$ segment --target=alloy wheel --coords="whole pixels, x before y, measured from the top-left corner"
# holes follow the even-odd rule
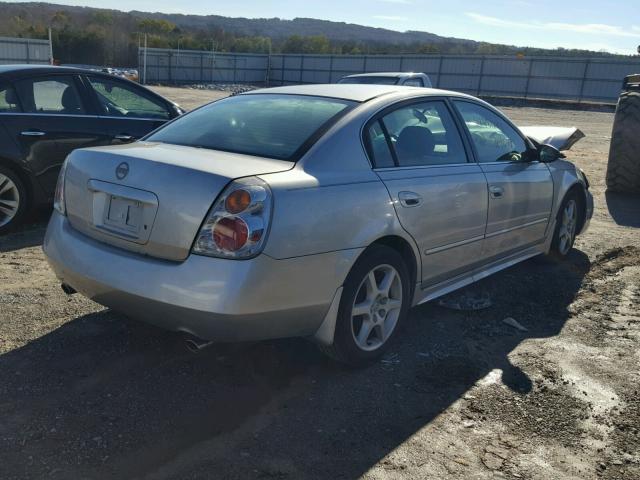
[[[20,194],[17,185],[8,177],[0,173],[0,228],[10,223],[17,214],[20,206]]]
[[[364,278],[357,291],[351,313],[351,331],[357,347],[365,351],[373,351],[381,347],[391,335],[395,329],[401,312],[402,302],[402,285],[401,278],[397,270],[391,265],[385,264],[374,267]]]
[[[561,222],[559,232],[559,238],[558,249],[560,254],[566,255],[572,247],[574,240],[577,221],[577,205],[575,199],[570,199],[566,204],[562,213]]]

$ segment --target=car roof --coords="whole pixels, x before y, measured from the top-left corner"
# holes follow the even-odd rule
[[[349,75],[343,78],[367,77],[386,77],[399,78],[411,76],[416,75],[423,75],[422,73],[416,72],[370,72],[366,73],[356,74]]]
[[[12,65],[0,65],[0,76],[7,78],[17,78],[34,75],[54,73],[84,73],[101,74],[101,72],[87,69],[72,67],[53,66],[49,65],[25,64],[14,64]]]
[[[422,96],[427,95],[431,95],[435,96],[440,95],[467,97],[469,96],[461,93],[437,89],[420,87],[412,87],[393,85],[361,84],[311,84],[307,85],[301,85],[278,87],[254,90],[241,94],[241,95],[264,94],[277,94],[302,95],[342,99],[357,102],[365,102],[381,96],[396,93],[405,93],[409,97],[418,94]]]

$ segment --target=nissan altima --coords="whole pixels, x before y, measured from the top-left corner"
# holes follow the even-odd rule
[[[253,91],[211,103],[173,121],[139,141],[128,145],[79,149],[69,155],[60,174],[44,246],[48,260],[68,293],[78,292],[123,314],[209,341],[247,341],[295,336],[313,338],[325,352],[344,363],[363,364],[381,355],[405,320],[409,309],[529,258],[544,253],[562,259],[571,251],[575,237],[586,228],[594,210],[587,177],[561,154],[583,135],[576,128],[518,128],[498,110],[473,96],[441,90],[393,86],[340,84],[281,87]]]

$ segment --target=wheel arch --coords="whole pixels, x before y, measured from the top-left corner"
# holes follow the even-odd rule
[[[398,235],[387,235],[377,239],[370,245],[381,245],[386,246],[395,250],[400,254],[408,268],[411,280],[411,290],[412,296],[421,274],[421,263],[416,255],[416,248],[406,239]]]
[[[574,194],[579,202],[579,211],[578,224],[575,232],[581,232],[585,224],[587,217],[587,208],[586,188],[579,182],[575,182],[566,190],[559,204],[558,210],[556,214],[557,219],[561,212],[560,207],[568,196]]]
[[[8,159],[5,157],[0,156],[0,166],[1,166],[10,170],[16,175],[17,175],[22,182],[27,192],[27,206],[28,208],[34,205],[36,200],[36,185],[34,185],[34,180],[30,174],[16,162]]]

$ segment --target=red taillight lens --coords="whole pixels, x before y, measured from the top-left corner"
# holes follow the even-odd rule
[[[248,227],[244,220],[238,217],[222,217],[213,225],[212,233],[214,242],[219,249],[229,251],[237,251],[244,247],[248,239]]]
[[[237,214],[242,212],[248,208],[251,203],[251,194],[247,190],[239,189],[234,191],[228,195],[225,201],[225,208],[229,213],[233,214]]]

